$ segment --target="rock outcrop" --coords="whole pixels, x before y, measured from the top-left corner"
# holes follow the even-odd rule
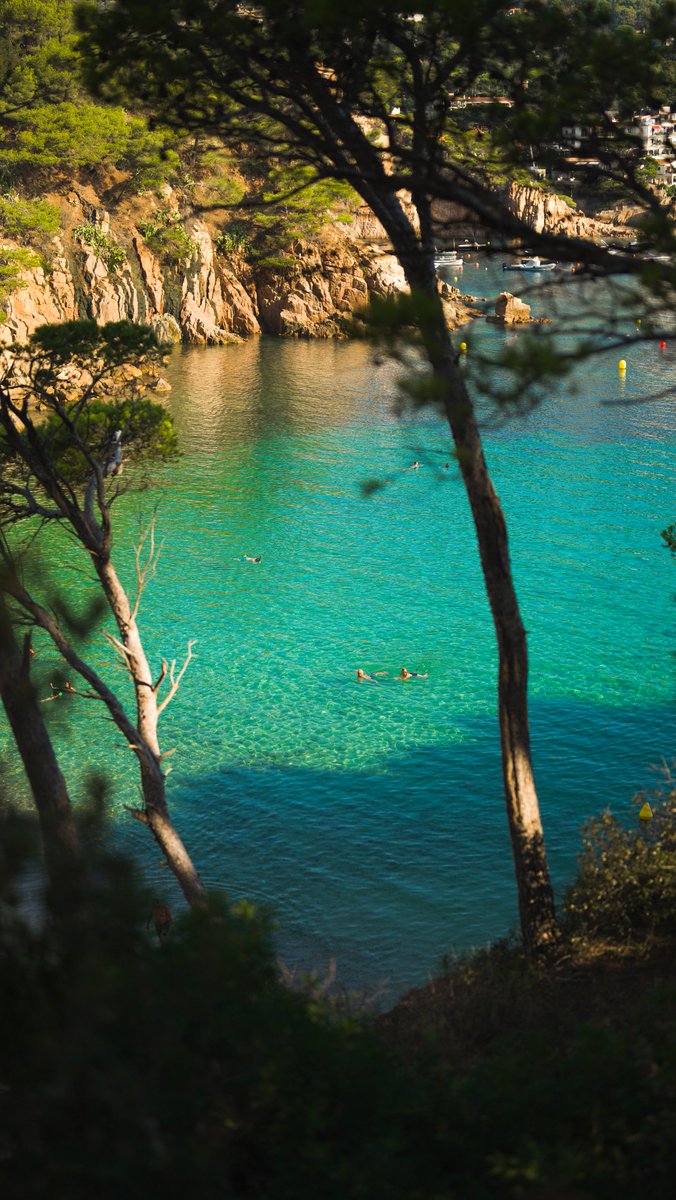
[[[599,214],[597,218],[591,218],[577,209],[561,196],[544,188],[512,183],[505,186],[501,193],[501,197],[509,211],[535,233],[549,233],[571,237],[579,237],[596,241],[617,232],[617,222],[613,221],[610,214]],[[435,220],[444,233],[445,239],[468,239],[484,242],[488,239],[499,240],[499,234],[483,227],[475,215],[469,210],[458,204],[444,201],[435,203],[433,210]]]
[[[7,321],[0,330],[0,343],[24,342],[40,324],[87,318],[102,322],[126,320],[150,324],[165,345],[180,340],[194,344],[220,344],[262,333],[284,336],[331,337],[343,335],[353,315],[366,305],[370,296],[389,296],[407,287],[398,261],[379,240],[379,229],[364,215],[346,230],[327,229],[312,243],[298,243],[285,263],[249,263],[237,252],[227,257],[217,249],[217,227],[210,227],[199,215],[189,215],[181,222],[185,235],[182,255],[161,256],[152,249],[140,231],[157,201],[137,197],[106,209],[91,186],[72,186],[68,193],[48,197],[61,211],[63,231],[50,247],[51,269],[36,268],[25,273],[25,284],[7,302]],[[125,253],[122,261],[107,262],[105,253],[84,245],[78,229],[91,226]],[[165,209],[178,207],[171,191],[163,198]],[[368,245],[360,239],[367,230],[377,239]]]
[[[224,253],[218,247],[218,226],[194,212],[178,217],[180,197],[166,185],[162,198],[125,196],[122,175],[106,180],[107,207],[92,185],[71,183],[47,198],[60,209],[62,231],[49,248],[50,268],[37,267],[25,273],[25,286],[14,292],[7,303],[7,320],[0,328],[0,347],[14,341],[23,343],[40,324],[87,318],[102,322],[126,320],[150,324],[165,345],[180,340],[195,344],[227,343],[261,333],[302,337],[344,336],[354,315],[374,296],[389,297],[407,289],[403,271],[389,247],[383,228],[364,205],[358,210],[349,224],[325,228],[312,243],[298,242],[282,263],[246,261],[240,252]],[[605,229],[572,209],[564,200],[539,188],[510,186],[505,195],[510,209],[537,232],[547,231],[598,238]],[[436,217],[457,233],[485,240],[474,216],[457,206],[447,204],[436,207]],[[457,291],[443,284],[442,293],[449,327],[456,328],[476,315]],[[159,243],[141,232],[167,212],[181,236],[164,253],[150,248]],[[83,245],[82,229],[95,230],[100,244]],[[106,255],[101,238],[115,247],[115,256]]]
[[[495,304],[495,314],[485,318],[490,322],[505,325],[527,324],[531,322],[531,306],[509,292],[501,292],[497,298]]]

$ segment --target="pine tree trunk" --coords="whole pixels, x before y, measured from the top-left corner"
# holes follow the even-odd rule
[[[512,577],[506,525],[502,508],[487,470],[475,416],[462,400],[459,405],[453,402],[447,407],[462,476],[473,516],[485,584],[496,633],[498,653],[498,707],[504,787],[510,835],[516,875],[522,936],[527,951],[537,952],[557,940],[558,932],[538,801],[531,760],[528,707],[528,663],[527,640]],[[459,381],[448,378],[449,392],[457,394]]]
[[[78,857],[78,840],[67,785],[60,769],[46,723],[30,679],[28,648],[26,643],[23,654],[14,633],[9,612],[0,592],[0,695],[32,792],[40,823],[47,869],[53,882],[62,878],[65,871],[71,872]]]
[[[205,889],[183,842],[175,828],[169,814],[166,802],[165,778],[158,763],[147,768],[143,763],[141,767],[142,791],[144,804],[143,817],[173,872],[188,903],[192,906],[204,900]]]
[[[421,328],[426,351],[438,384],[473,518],[487,595],[496,631],[498,655],[498,707],[504,790],[517,886],[522,939],[527,952],[535,954],[558,942],[559,934],[531,759],[528,708],[528,658],[526,632],[522,621],[512,575],[505,518],[487,468],[473,405],[456,359],[442,307],[432,262],[421,264],[422,254],[416,263],[409,262],[409,283],[424,294],[428,309]]]

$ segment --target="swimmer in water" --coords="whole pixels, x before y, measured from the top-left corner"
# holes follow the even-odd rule
[[[257,556],[257,557],[246,555],[241,555],[242,561],[253,563],[260,564],[262,556]]]
[[[419,460],[415,460],[412,464],[408,469],[413,470],[418,470],[420,466]]]
[[[399,675],[397,678],[401,680],[407,680],[411,678],[427,678],[428,672],[420,673],[422,672],[410,672],[403,666]]]
[[[377,682],[373,677],[365,672],[359,667],[356,672],[358,681],[373,682]]]

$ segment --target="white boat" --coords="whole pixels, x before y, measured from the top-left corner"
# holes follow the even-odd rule
[[[459,256],[455,250],[448,250],[435,253],[434,263],[435,269],[443,268],[462,269],[464,266],[464,260]]]
[[[535,256],[511,263],[503,263],[503,271],[513,270],[514,271],[526,271],[530,272],[539,271],[552,271],[556,269],[558,264],[554,262],[549,262],[541,260],[538,256]]]

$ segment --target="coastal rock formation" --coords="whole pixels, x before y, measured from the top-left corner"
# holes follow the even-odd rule
[[[247,262],[240,252],[226,256],[217,249],[218,227],[211,227],[199,216],[187,214],[180,222],[183,239],[170,255],[153,250],[141,233],[145,221],[157,212],[155,199],[134,197],[106,208],[91,186],[71,186],[66,193],[48,197],[60,208],[63,231],[48,249],[53,259],[48,271],[39,266],[25,273],[25,286],[14,292],[7,302],[7,321],[0,330],[0,343],[24,342],[40,324],[77,319],[94,319],[99,322],[126,320],[151,324],[164,345],[180,340],[193,344],[222,344],[264,332],[282,336],[331,337],[344,335],[352,316],[367,304],[371,295],[388,296],[406,288],[403,272],[396,259],[378,239],[379,229],[363,215],[359,233],[371,232],[377,239],[369,244],[351,239],[358,229],[326,229],[312,242],[297,243],[283,262]],[[83,245],[81,230],[90,227],[118,251],[112,260],[100,246]],[[178,201],[169,188],[163,210],[178,211]]]
[[[507,189],[505,196],[509,210],[537,234],[545,232],[572,237],[593,238],[598,232],[596,222],[581,213],[559,195],[537,188],[511,184]]]
[[[531,307],[517,297],[508,292],[501,292],[497,298],[495,304],[495,314],[486,318],[489,322],[506,325],[525,324],[531,322]]]
[[[389,297],[407,289],[404,272],[390,249],[382,226],[362,204],[348,224],[326,227],[311,241],[297,242],[281,260],[247,260],[240,251],[219,250],[219,225],[185,208],[180,195],[166,185],[162,197],[127,195],[122,174],[113,173],[99,184],[105,203],[92,184],[68,182],[46,198],[60,210],[61,232],[45,250],[50,265],[25,271],[25,285],[12,294],[7,303],[7,320],[0,328],[0,345],[25,341],[38,325],[76,319],[92,319],[102,322],[126,320],[151,324],[164,345],[180,340],[194,344],[221,344],[262,333],[301,337],[345,337],[352,320],[373,296]],[[562,199],[539,188],[511,186],[506,196],[511,209],[535,230],[598,237],[609,228],[577,213]],[[473,216],[456,205],[436,205],[436,218],[457,233],[486,240]],[[449,327],[456,328],[477,314],[453,288],[442,292]],[[167,216],[179,236],[169,248],[142,231]],[[506,323],[523,321],[509,310]],[[83,240],[83,229],[96,235]]]
[[[617,231],[617,222],[608,214],[601,214],[596,218],[589,217],[574,207],[572,203],[557,194],[540,187],[512,183],[505,186],[501,193],[501,199],[505,201],[509,211],[535,233],[549,233],[571,237],[579,237],[597,241]],[[482,226],[475,214],[458,204],[444,201],[435,203],[433,210],[434,219],[446,240],[467,238],[481,242],[499,239],[499,234]]]
[[[479,316],[481,312],[472,305],[475,298],[463,294],[456,288],[442,282],[439,289],[447,325],[450,330],[456,330]]]

